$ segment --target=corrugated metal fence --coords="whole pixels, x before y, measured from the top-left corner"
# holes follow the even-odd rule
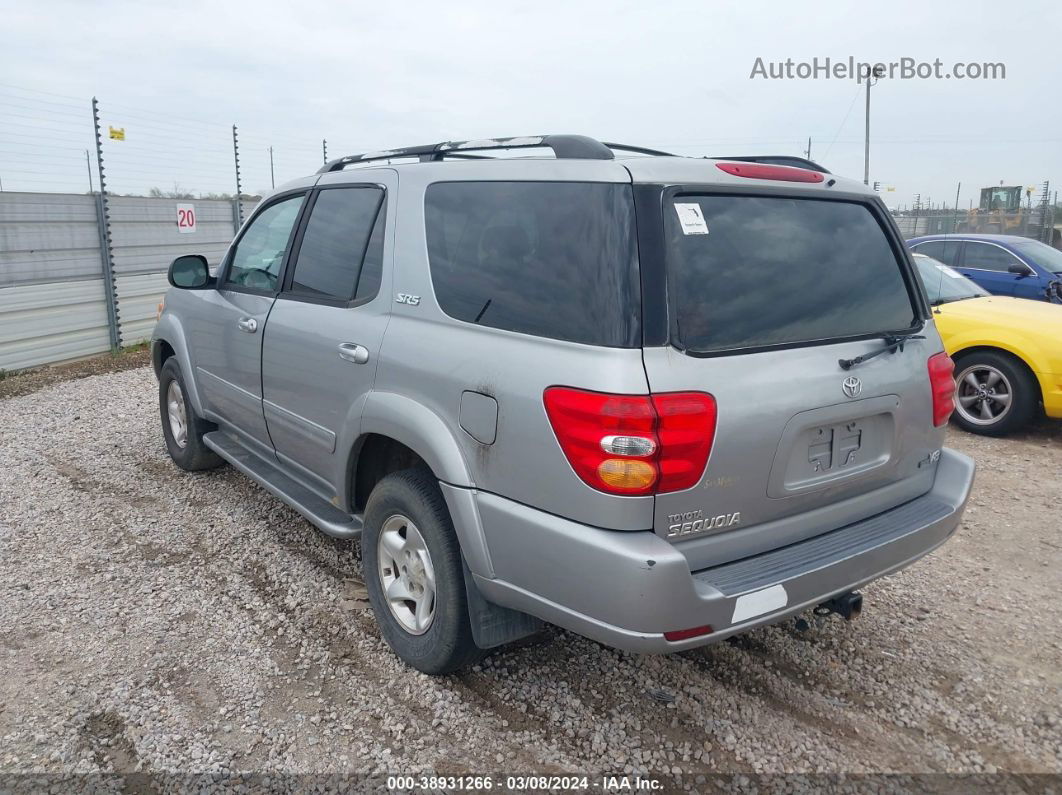
[[[111,347],[98,195],[0,192],[0,369],[14,370],[107,351]],[[151,337],[157,304],[167,288],[166,271],[173,258],[182,254],[197,253],[206,256],[211,265],[218,265],[236,229],[234,202],[226,200],[184,200],[110,196],[108,202],[117,310],[117,336],[122,345],[131,345]],[[194,233],[178,232],[177,205],[193,204],[196,220]],[[245,218],[254,204],[243,200]]]

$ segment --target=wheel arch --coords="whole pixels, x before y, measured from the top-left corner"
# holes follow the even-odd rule
[[[152,336],[151,346],[152,364],[157,378],[160,374],[162,366],[167,359],[176,357],[184,379],[187,393],[186,398],[190,400],[195,411],[201,417],[205,415],[198,390],[198,383],[185,340],[184,328],[176,315],[164,313],[157,324]]]
[[[456,440],[440,416],[419,402],[395,393],[373,392],[367,398],[362,416],[359,436],[351,447],[346,469],[344,501],[354,513],[362,510],[373,485],[388,474],[399,469],[422,464],[438,481],[449,510],[462,551],[471,570],[481,576],[494,577],[484,531],[474,496],[475,484]]]
[[[1007,348],[996,345],[980,344],[982,345],[972,345],[949,354],[956,363],[956,371],[961,359],[980,353],[990,353],[1004,356],[1012,360],[1027,373],[1040,392],[1039,399],[1043,399],[1042,388],[1036,372],[1025,358],[1020,354]]]

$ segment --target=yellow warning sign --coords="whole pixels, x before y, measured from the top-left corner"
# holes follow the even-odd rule
[[[109,135],[110,139],[120,141],[125,141],[125,132],[124,128],[116,128],[112,126],[109,126]]]

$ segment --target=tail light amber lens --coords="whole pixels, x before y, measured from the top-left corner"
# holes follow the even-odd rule
[[[716,409],[714,398],[706,393],[666,393],[658,395],[615,395],[562,387],[549,387],[543,395],[548,418],[569,463],[582,480],[595,489],[613,494],[646,495],[689,488],[698,482],[705,469],[715,431]]]
[[[944,351],[929,357],[927,364],[933,400],[933,422],[935,426],[940,427],[947,423],[955,407],[955,394],[956,386],[953,376],[954,362]]]

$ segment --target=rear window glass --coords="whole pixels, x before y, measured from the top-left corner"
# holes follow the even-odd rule
[[[612,347],[635,347],[640,344],[640,303],[632,190],[629,185],[544,182],[455,182],[430,185],[425,198],[426,235],[432,280],[437,300],[445,313],[462,321],[549,338]]]
[[[884,232],[868,208],[857,203],[772,197],[678,195],[665,211],[669,283],[679,342],[683,348],[705,352],[790,344],[909,329],[919,317],[899,264]]]

